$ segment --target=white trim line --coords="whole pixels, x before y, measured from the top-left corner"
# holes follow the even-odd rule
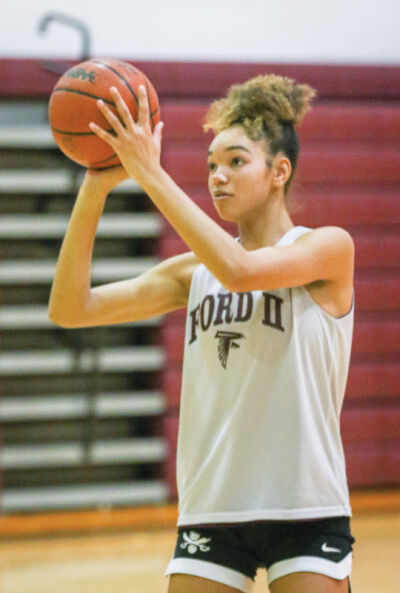
[[[250,593],[255,582],[250,578],[237,571],[231,569],[211,562],[187,558],[173,558],[169,564],[165,573],[165,576],[173,574],[186,574],[203,578],[215,581],[240,590],[244,593]]]
[[[268,586],[275,580],[292,573],[299,572],[312,572],[322,574],[336,579],[341,580],[350,575],[352,564],[352,552],[350,552],[343,560],[337,563],[327,559],[310,556],[301,556],[277,562],[272,565],[268,568]]]

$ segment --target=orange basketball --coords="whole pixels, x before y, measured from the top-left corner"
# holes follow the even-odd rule
[[[89,127],[89,122],[94,122],[103,128],[109,130],[110,126],[98,108],[96,102],[101,99],[117,114],[116,108],[110,92],[110,87],[116,86],[136,121],[138,110],[138,91],[140,84],[144,85],[147,91],[151,125],[153,129],[160,119],[159,101],[155,90],[145,74],[130,64],[114,59],[91,59],[74,66],[59,79],[53,90],[49,104],[49,119],[53,135],[57,144],[63,153],[72,160],[85,167],[101,169],[119,164],[119,158],[108,144],[99,138]]]

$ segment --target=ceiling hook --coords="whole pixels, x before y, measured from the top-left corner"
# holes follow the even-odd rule
[[[84,61],[90,58],[91,35],[88,27],[84,22],[74,17],[58,12],[50,12],[44,15],[43,15],[38,24],[38,32],[43,35],[47,30],[50,23],[57,22],[73,28],[80,33],[82,42],[80,58],[79,61]],[[49,70],[57,74],[61,74],[65,71],[65,66],[61,66],[53,62],[47,62],[42,65],[47,70]]]

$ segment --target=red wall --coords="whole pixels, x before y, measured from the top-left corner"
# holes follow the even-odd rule
[[[181,186],[214,218],[214,211],[206,189],[206,149],[209,139],[201,132],[201,122],[206,106],[211,99],[224,93],[229,85],[263,72],[273,72],[290,76],[301,82],[307,82],[318,89],[319,98],[300,130],[301,152],[297,177],[292,192],[296,198],[295,223],[313,226],[330,224],[339,225],[350,231],[356,243],[355,299],[356,313],[353,352],[342,422],[350,486],[355,487],[400,485],[400,237],[398,232],[400,220],[400,68],[357,66],[177,63],[133,63],[144,70],[158,90],[165,127],[163,153],[163,164]],[[170,444],[170,454],[166,469],[172,498],[175,494],[175,455],[184,323],[184,313],[174,313],[167,317],[162,336],[168,359],[162,383],[169,403],[164,425]],[[48,97],[58,77],[44,70],[39,60],[1,60],[0,65],[0,96]],[[160,253],[164,258],[187,249],[172,228],[166,224],[160,243]],[[71,62],[59,60],[58,64],[62,72]]]

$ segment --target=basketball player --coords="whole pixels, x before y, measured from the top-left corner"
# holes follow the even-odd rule
[[[204,126],[216,133],[208,152],[209,191],[219,217],[237,223],[238,239],[232,238],[179,188],[160,165],[162,123],[151,133],[145,89],[141,87],[138,122],[134,122],[116,89],[112,91],[122,122],[102,102],[98,103],[112,130],[111,134],[91,123],[91,129],[116,151],[124,167],[99,172],[88,171],[82,184],[60,253],[50,300],[50,319],[65,327],[95,326],[140,320],[187,306],[187,316],[177,466],[179,501],[178,539],[175,554],[168,567],[170,593],[224,593],[249,592],[258,567],[267,567],[270,593],[349,593],[352,555],[351,514],[339,426],[339,417],[347,378],[353,327],[353,280],[354,242],[345,230],[330,226],[314,229],[293,225],[285,202],[298,157],[296,126],[308,109],[315,90],[283,77],[268,74],[231,88],[226,97],[211,104]],[[191,251],[165,260],[137,278],[90,288],[90,269],[95,233],[109,190],[128,175],[138,183],[186,243]]]

